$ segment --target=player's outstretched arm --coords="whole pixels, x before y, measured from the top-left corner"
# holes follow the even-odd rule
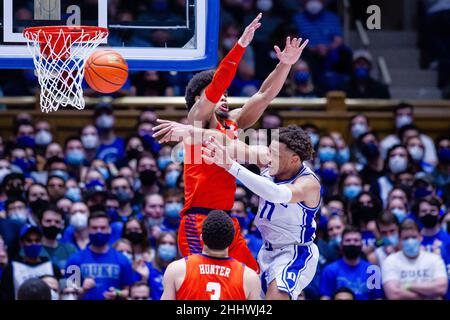
[[[237,119],[237,122],[240,128],[244,129],[252,126],[256,123],[270,103],[280,92],[288,76],[292,66],[294,64],[298,61],[304,49],[308,43],[308,39],[302,43],[302,39],[293,38],[287,37],[286,41],[286,45],[283,51],[277,46],[274,46],[274,49],[280,62],[263,83],[259,91],[252,97],[248,101],[243,107]]]
[[[194,105],[189,112],[188,117],[188,122],[193,125],[200,122],[204,128],[208,122],[209,123],[213,115],[215,106],[220,100],[223,95],[230,85],[236,73],[239,63],[243,56],[246,48],[252,41],[256,30],[261,26],[260,20],[263,14],[259,13],[257,17],[246,27],[242,35],[236,44],[224,58],[221,62],[214,74],[213,81],[209,84],[200,98]]]
[[[163,280],[163,284],[164,290],[160,300],[176,300],[177,282],[181,282],[177,285],[181,286],[182,281],[179,281],[180,278],[184,280],[185,275],[186,271],[186,264],[184,259],[180,259],[169,264],[164,274]]]

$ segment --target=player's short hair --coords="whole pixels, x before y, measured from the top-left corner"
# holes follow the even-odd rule
[[[193,77],[189,82],[186,88],[185,96],[186,106],[189,111],[195,103],[197,101],[195,100],[196,96],[200,96],[202,91],[211,83],[214,75],[215,70],[208,70],[200,72],[193,76]]]
[[[313,147],[309,136],[301,127],[294,125],[289,125],[291,126],[280,128],[279,131],[279,142],[284,144],[291,150],[299,156],[302,161],[311,160],[313,155]]]
[[[209,213],[207,217],[204,221],[202,227],[202,238],[204,243],[209,249],[216,250],[223,250],[229,247],[232,243],[234,238],[235,232],[234,225],[232,220],[230,216],[223,211],[219,210],[214,210]]]

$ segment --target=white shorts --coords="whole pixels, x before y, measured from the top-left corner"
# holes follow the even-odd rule
[[[302,291],[312,280],[315,274],[319,258],[319,251],[316,245],[313,243],[307,246],[291,245],[276,249],[268,250],[262,247],[258,255],[258,260],[261,270],[261,276],[263,291],[264,294],[268,285],[275,279],[279,290],[288,294],[292,300],[296,300]]]

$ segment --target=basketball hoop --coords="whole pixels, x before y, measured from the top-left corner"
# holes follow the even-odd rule
[[[23,33],[32,56],[41,88],[40,105],[42,111],[47,113],[52,111],[56,111],[60,106],[65,107],[70,105],[80,110],[84,109],[85,103],[83,97],[82,83],[84,76],[84,68],[86,60],[93,52],[103,39],[108,36],[108,28],[89,26],[49,26],[47,27],[33,27],[25,29]]]

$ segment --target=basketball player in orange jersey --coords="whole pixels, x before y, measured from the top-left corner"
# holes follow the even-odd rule
[[[202,254],[194,254],[173,262],[167,267],[163,281],[164,290],[161,300],[259,300],[261,291],[261,285],[259,277],[254,271],[243,264],[228,256],[228,248],[233,241],[235,232],[234,224],[231,218],[223,211],[213,209],[203,222],[201,236],[204,242]]]
[[[280,62],[264,82],[258,92],[241,108],[230,111],[228,108],[226,91],[232,80],[246,48],[250,43],[256,30],[260,25],[261,14],[259,14],[251,24],[247,27],[239,40],[220,64],[216,71],[207,71],[196,74],[187,86],[185,99],[189,113],[188,117],[189,123],[195,126],[219,131],[231,138],[236,138],[238,128],[245,129],[253,125],[257,121],[269,104],[280,92],[293,64],[297,62],[308,41],[304,42],[300,39],[288,37],[283,51],[276,45],[274,49]],[[185,186],[185,204],[181,213],[182,219],[180,224],[178,241],[180,250],[183,256],[202,252],[202,242],[200,235],[202,222],[211,211],[217,209],[223,210],[229,213],[233,206],[236,187],[236,179],[214,164],[210,165],[203,162],[201,156],[201,143],[185,144],[184,182]],[[241,234],[238,220],[233,218],[235,229],[235,238],[229,249],[229,255],[256,271],[259,272],[259,267]]]

